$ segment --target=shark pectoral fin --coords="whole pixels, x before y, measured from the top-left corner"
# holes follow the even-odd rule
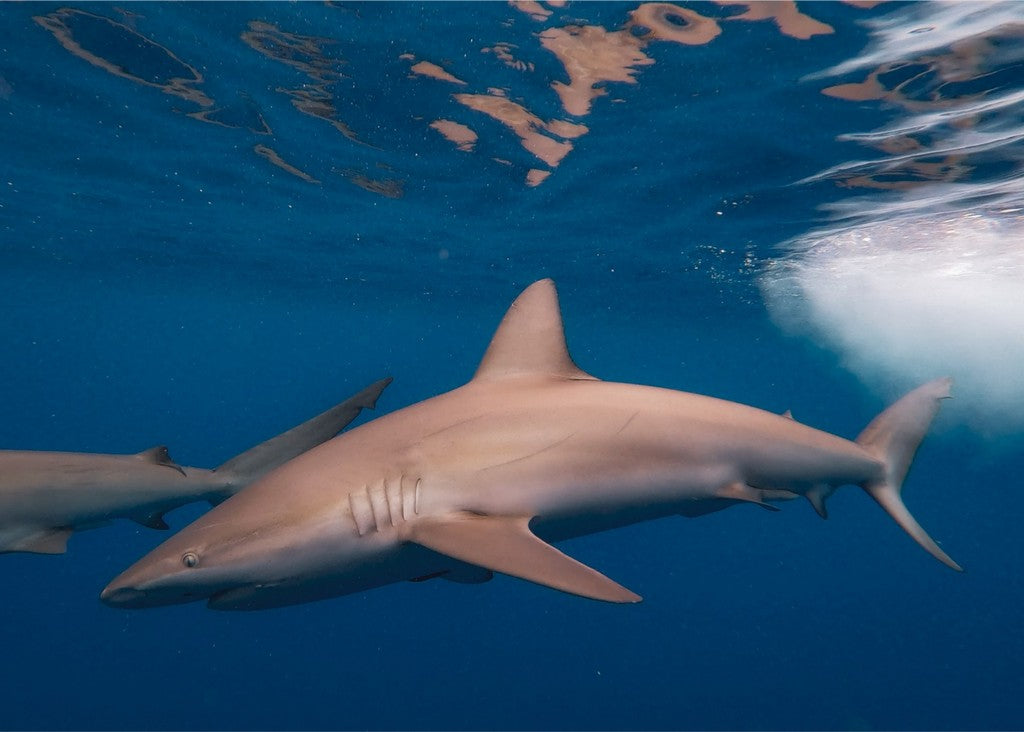
[[[166,446],[156,446],[147,450],[137,453],[137,457],[145,461],[171,468],[179,472],[183,475],[186,475],[185,470],[170,458],[168,450]]]
[[[147,514],[132,515],[131,519],[137,523],[145,527],[158,530],[165,530],[169,529],[169,525],[165,521],[163,517],[164,511],[160,510]]]
[[[716,493],[717,497],[727,499],[751,503],[759,506],[767,510],[775,512],[781,509],[766,502],[762,490],[738,481],[722,486]]]
[[[73,532],[72,528],[52,528],[54,529],[43,530],[20,541],[9,550],[16,551],[44,554],[64,554],[67,549],[67,543]]]
[[[588,598],[620,603],[639,602],[642,598],[591,568],[569,557],[537,537],[529,529],[529,517],[498,517],[461,512],[437,517],[418,517],[408,525],[408,540],[440,553],[489,570],[500,572],[556,589]]]

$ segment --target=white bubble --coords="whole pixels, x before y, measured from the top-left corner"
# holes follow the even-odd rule
[[[953,410],[968,421],[987,430],[1024,428],[1024,216],[970,212],[943,216],[905,217],[810,233],[791,243],[792,255],[772,263],[760,278],[763,294],[775,320],[791,332],[804,333],[840,351],[847,366],[868,383],[894,394],[937,376],[951,375],[955,381]]]

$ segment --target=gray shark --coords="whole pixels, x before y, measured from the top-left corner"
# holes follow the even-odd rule
[[[130,518],[149,528],[168,529],[162,514],[193,501],[206,500],[216,505],[275,468],[337,434],[365,408],[372,408],[383,389],[391,382],[390,378],[378,381],[347,400],[313,418],[241,454],[213,470],[181,466],[172,461],[165,446],[158,446],[132,456],[78,453],[0,450],[0,552],[65,553],[68,539],[75,531],[99,526],[116,517]]]
[[[441,577],[461,582],[481,582],[496,571],[588,598],[624,603],[639,601],[639,595],[556,549],[552,542],[673,514],[696,516],[746,502],[768,507],[770,501],[804,495],[823,516],[827,496],[841,484],[863,487],[926,550],[952,568],[960,569],[917,524],[901,500],[901,484],[916,451],[951,384],[948,378],[932,381],[911,392],[880,414],[854,442],[808,427],[789,417],[710,397],[659,388],[601,381],[578,369],[567,351],[554,283],[543,279],[525,290],[506,313],[473,379],[467,385],[368,422],[294,459],[193,522],[114,579],[100,597],[114,607],[147,607],[205,599],[209,608],[228,610],[268,608],[341,595],[400,581]]]

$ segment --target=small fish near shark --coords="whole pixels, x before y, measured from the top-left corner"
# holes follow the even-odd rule
[[[857,484],[882,506],[925,550],[953,569],[960,569],[917,523],[903,503],[900,490],[912,459],[950,387],[950,379],[938,379],[913,390],[880,414],[853,442],[810,427],[791,418],[720,399],[661,388],[601,381],[579,369],[568,354],[555,284],[546,279],[529,286],[509,308],[472,380],[464,386],[370,421],[299,456],[200,517],[119,575],[102,591],[101,600],[115,607],[140,608],[203,600],[214,610],[249,610],[282,606],[352,593],[399,581],[443,578],[461,582],[482,582],[499,572],[584,597],[619,603],[639,602],[639,595],[556,549],[551,543],[668,515],[697,516],[746,502],[773,509],[769,502],[803,496],[824,516],[826,499],[839,485]]]
[[[163,517],[165,512],[202,499],[216,505],[278,466],[338,434],[366,408],[373,408],[390,377],[372,384],[354,396],[311,419],[236,456],[214,470],[186,467],[174,463],[163,445],[132,455],[115,455],[35,451],[0,450],[0,553],[23,552],[54,554],[65,553],[68,539],[76,531],[99,526],[115,518],[130,518],[149,528],[168,529]]]

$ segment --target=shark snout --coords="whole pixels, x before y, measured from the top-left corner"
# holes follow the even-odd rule
[[[133,587],[123,586],[117,586],[113,582],[101,592],[100,600],[111,606],[128,608],[145,606],[146,593]]]
[[[179,586],[175,583],[158,580],[138,583],[118,577],[100,593],[100,601],[112,607],[128,609],[150,608],[192,602],[209,597],[212,591],[204,587]]]
[[[208,597],[212,590],[200,582],[189,582],[187,572],[180,559],[157,557],[152,561],[145,557],[113,579],[100,594],[100,600],[109,606],[128,609],[156,607],[191,602]]]

